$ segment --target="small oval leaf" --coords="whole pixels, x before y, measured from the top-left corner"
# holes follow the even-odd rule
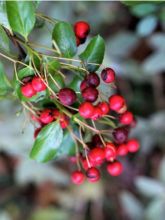
[[[99,68],[102,63],[104,56],[105,49],[105,45],[104,41],[102,37],[98,35],[99,36],[94,37],[89,43],[86,48],[84,52],[79,55],[79,56],[84,63],[86,67],[90,72],[95,71]],[[93,63],[94,64],[89,64],[89,63]]]
[[[75,35],[72,27],[71,24],[70,24],[66,22],[58,22],[55,26],[53,32],[52,37],[64,57],[68,57],[68,58],[72,57],[76,54],[77,50],[76,41]]]
[[[27,39],[27,37],[32,30],[34,26],[35,22],[35,8],[33,4],[33,2],[27,1],[6,1],[6,9],[9,22],[11,27],[13,31],[17,32]]]
[[[61,127],[60,126],[58,121],[57,121],[49,124],[42,128],[37,137],[32,148],[30,155],[31,158],[39,162],[46,162],[52,160],[56,155],[57,151],[58,151],[63,139],[63,131]]]

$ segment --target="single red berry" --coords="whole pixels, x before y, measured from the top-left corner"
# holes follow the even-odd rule
[[[94,110],[94,109],[93,105],[89,102],[86,102],[82,103],[79,107],[79,114],[84,118],[91,118],[93,114]]]
[[[122,109],[123,107],[124,105],[125,107],[125,101],[123,97],[119,95],[112,95],[109,99],[109,105],[110,109],[114,111],[118,111]]]
[[[36,96],[36,92],[33,88],[31,83],[30,82],[26,84],[21,86],[21,92],[25,97],[30,98],[34,96],[35,94]]]
[[[78,171],[74,171],[71,175],[71,181],[75,184],[79,185],[83,183],[85,179],[85,175],[80,171],[76,170]]]
[[[100,173],[98,169],[94,167],[92,167],[88,169],[86,173],[86,174],[88,181],[93,183],[98,181],[100,178]]]
[[[36,138],[41,130],[43,128],[41,127],[36,129],[35,128],[34,134],[34,138]]]
[[[128,148],[126,144],[120,144],[117,149],[117,155],[120,156],[124,156],[128,154]]]
[[[69,106],[73,104],[75,102],[77,98],[75,91],[69,88],[64,88],[60,90],[58,95],[59,95],[60,102],[65,105],[69,105]]]
[[[75,23],[74,26],[74,30],[75,34],[79,39],[83,39],[87,37],[87,36],[90,31],[90,27],[88,23],[84,21],[79,21]]]
[[[80,90],[81,92],[85,89],[89,87],[89,85],[87,81],[88,80],[83,80],[80,85]]]
[[[47,124],[52,122],[54,119],[52,114],[52,110],[48,109],[45,109],[45,111],[44,109],[40,115],[40,120],[43,124]]]
[[[96,73],[91,73],[87,75],[85,79],[88,83],[90,87],[91,86],[95,87],[99,86],[100,82],[100,79]]]
[[[61,114],[60,117],[60,124],[61,128],[65,129],[66,128],[68,127],[69,123],[69,119],[67,115],[63,114]]]
[[[127,143],[127,147],[129,152],[132,153],[134,153],[138,151],[140,146],[139,141],[135,139],[130,139]]]
[[[114,144],[109,142],[107,144],[106,142],[106,147],[104,149],[105,153],[105,157],[107,161],[111,161],[115,159],[116,157],[116,148]]]
[[[107,102],[100,102],[98,105],[102,111],[103,116],[104,115],[107,115],[109,112],[110,111],[109,106]]]
[[[114,128],[113,134],[112,132],[115,141],[117,144],[121,144],[127,141],[128,137],[128,133],[129,133],[128,129],[124,127],[120,127],[115,129]]]
[[[61,115],[58,109],[52,109],[52,114],[54,119],[57,120],[60,116]]]
[[[39,77],[35,76],[32,80],[32,85],[33,89],[37,92],[40,92],[46,90],[47,87],[46,86],[43,80]]]
[[[116,162],[110,163],[107,165],[107,170],[109,174],[113,176],[117,176],[121,174],[123,169],[123,168],[122,164],[118,161],[114,161]]]
[[[95,102],[97,100],[98,96],[98,90],[96,88],[92,87],[89,87],[85,89],[82,91],[82,96],[85,101],[91,102]]]
[[[100,165],[102,164],[105,158],[105,154],[104,149],[97,147],[95,148],[90,150],[89,154],[89,158],[90,160],[95,166]]]
[[[134,118],[132,113],[129,111],[128,111],[124,112],[124,113],[120,115],[119,119],[120,123],[126,125],[130,125],[133,121]]]
[[[81,163],[84,170],[88,170],[92,166],[93,167],[94,165],[93,162],[90,160],[90,158],[88,158],[88,162],[86,158],[83,158],[81,159]],[[89,163],[88,163],[89,162]]]
[[[102,80],[106,83],[111,83],[115,81],[115,71],[111,68],[106,68],[102,70],[101,75]]]
[[[96,106],[95,108],[94,106],[94,111],[92,116],[91,119],[94,120],[98,120],[102,115],[102,111],[100,107]]]

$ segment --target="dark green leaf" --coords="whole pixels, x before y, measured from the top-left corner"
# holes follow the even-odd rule
[[[3,96],[12,91],[12,88],[10,83],[9,80],[8,80],[2,64],[0,62],[0,96]]]
[[[60,88],[66,87],[65,86],[64,80],[61,75],[57,74],[54,74],[52,75],[53,79],[50,77],[48,79],[49,86],[54,92],[58,92]]]
[[[71,24],[70,24],[66,22],[58,22],[55,26],[53,32],[52,37],[54,41],[55,41],[63,56],[68,57],[73,57],[76,53],[77,50],[76,41],[75,35],[72,27]]]
[[[103,38],[98,35],[99,36],[94,37],[89,43],[86,48],[84,52],[79,55],[81,59],[84,63],[86,67],[90,72],[95,71],[99,68],[100,64],[102,64],[102,63],[104,56],[105,48],[105,44]],[[90,63],[95,63],[93,64],[88,64]]]
[[[6,28],[10,30],[11,30],[11,29],[7,16],[6,9],[6,5],[5,1],[0,1],[0,24],[1,24]]]
[[[10,48],[9,50],[9,39],[6,33],[0,24],[0,49],[1,49],[6,52],[9,52]]]
[[[35,22],[35,9],[33,3],[34,2],[26,1],[6,1],[6,9],[9,22],[11,27],[13,31],[17,32],[23,36],[27,39],[27,37],[32,30],[34,26]]]
[[[61,127],[60,126],[58,121],[57,121],[49,124],[42,128],[37,137],[32,148],[30,155],[31,158],[34,159],[39,162],[46,162],[51,160],[55,157],[58,150],[62,142],[63,136],[63,131]]]
[[[60,69],[60,63],[56,60],[52,58],[50,58],[44,57],[44,61],[45,63],[44,64],[47,69],[49,73],[53,74],[58,70]]]

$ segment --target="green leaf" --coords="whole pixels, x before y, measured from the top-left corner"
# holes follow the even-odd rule
[[[0,62],[0,96],[3,96],[12,91],[12,88],[10,83],[6,76],[6,74],[4,70],[3,66]]]
[[[10,49],[9,48],[9,39],[6,33],[0,24],[0,49],[2,49],[4,51],[9,53]]]
[[[55,26],[53,32],[52,37],[64,57],[68,57],[68,58],[72,57],[76,54],[77,50],[76,41],[75,35],[72,27],[71,24],[70,24],[66,22],[58,22]]]
[[[3,26],[11,31],[11,29],[7,16],[6,9],[6,5],[5,1],[0,1],[0,24],[4,25]]]
[[[6,1],[6,9],[9,22],[11,27],[13,31],[17,32],[27,39],[27,37],[32,30],[34,26],[35,22],[35,8],[33,4],[33,2],[27,1]]]
[[[102,64],[102,63],[104,56],[105,49],[105,45],[104,41],[102,37],[98,35],[99,36],[94,37],[89,43],[86,48],[84,52],[79,55],[79,56],[84,63],[86,67],[90,72],[95,71],[99,68],[100,64]],[[95,63],[93,64],[88,64],[90,63]]]
[[[61,75],[57,74],[54,74],[52,75],[53,79],[50,77],[48,78],[48,82],[49,86],[54,92],[58,92],[60,88],[61,88],[65,87],[65,83],[64,80]]]
[[[58,150],[62,142],[63,136],[63,131],[58,121],[57,121],[49,124],[42,128],[37,137],[32,148],[30,155],[31,158],[34,159],[39,162],[46,162],[51,160],[55,157]]]

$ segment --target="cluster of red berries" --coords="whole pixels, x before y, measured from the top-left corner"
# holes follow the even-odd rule
[[[88,35],[90,31],[90,27],[88,23],[84,21],[79,21],[75,23],[74,26],[74,31],[75,33],[77,46],[79,46],[79,45],[84,43],[86,41],[87,35]]]
[[[46,90],[46,88],[47,88],[45,83],[43,79],[39,77],[35,76],[32,78],[28,78],[28,81],[26,81],[25,80],[24,85],[21,86],[21,91],[24,96],[28,98],[30,98],[34,96],[39,92]]]

